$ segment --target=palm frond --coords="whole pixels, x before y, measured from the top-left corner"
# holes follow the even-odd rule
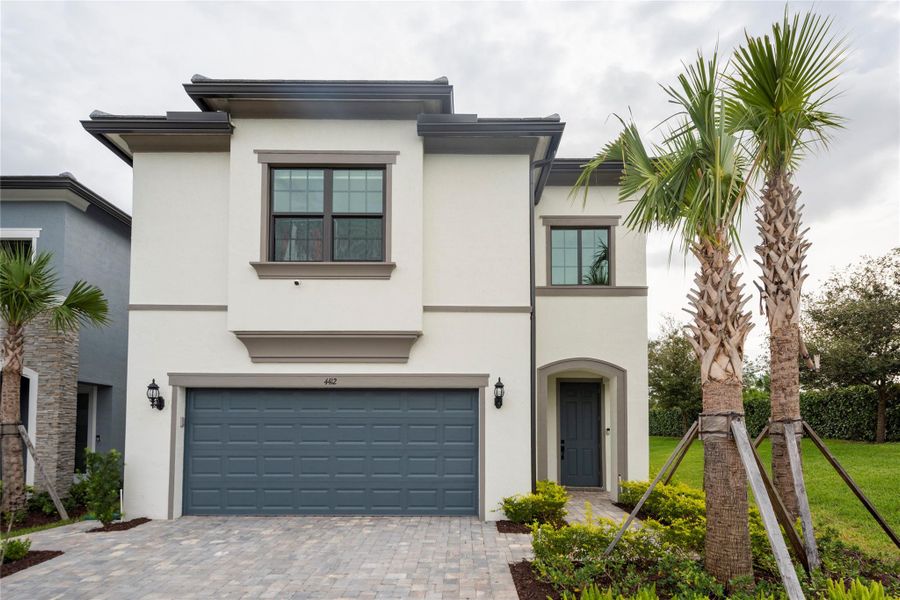
[[[52,305],[57,294],[57,285],[58,279],[51,265],[52,254],[45,252],[32,256],[32,250],[23,246],[14,246],[0,249],[0,317],[7,325],[24,326]]]
[[[836,84],[840,67],[846,57],[846,40],[831,34],[832,20],[810,12],[790,18],[786,10],[782,23],[774,23],[770,36],[754,37],[745,33],[745,42],[736,52],[732,62],[733,72],[728,79],[733,103],[740,106],[730,106],[733,115],[741,114],[733,125],[753,134],[758,152],[763,155],[767,171],[789,169],[795,166],[811,148],[828,144],[832,131],[842,126],[845,119],[825,109],[838,94]]]
[[[100,289],[83,281],[76,281],[67,296],[58,304],[51,309],[51,320],[55,328],[60,331],[74,331],[82,324],[103,325],[108,324],[108,302]]]

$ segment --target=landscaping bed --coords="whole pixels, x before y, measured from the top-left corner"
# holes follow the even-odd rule
[[[531,534],[531,527],[525,524],[507,520],[496,521],[496,527],[499,533],[514,534]]]
[[[509,568],[520,600],[559,600],[560,594],[548,583],[539,580],[533,571],[531,562],[523,560],[517,563],[510,563]]]
[[[602,555],[622,524],[608,519],[596,519],[588,512],[586,522],[563,526],[546,523],[534,528],[532,540],[533,560],[509,565],[520,599],[611,600],[670,598],[698,600],[706,598],[764,599],[784,597],[781,581],[758,510],[751,506],[749,522],[754,576],[721,584],[705,571],[704,560],[706,525],[705,498],[702,491],[680,484],[657,486],[640,512],[644,520],[640,528],[627,530],[609,557]],[[835,531],[823,528],[816,533],[823,568],[808,578],[798,562],[795,566],[807,598],[900,598],[900,560],[880,559],[840,540]],[[620,495],[621,507],[630,511],[646,489],[647,482],[626,482]],[[847,586],[856,588],[845,593]]]
[[[63,551],[47,550],[30,550],[24,558],[9,562],[5,561],[0,565],[0,578],[8,576],[20,571],[47,561],[63,554]]]
[[[137,518],[126,521],[115,522],[108,525],[87,530],[87,533],[98,532],[111,532],[128,530],[150,521],[151,519],[141,517],[143,518]]]

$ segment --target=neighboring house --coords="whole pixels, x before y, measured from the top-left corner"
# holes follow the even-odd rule
[[[184,88],[201,112],[170,112],[163,116],[117,116],[95,111],[83,127],[134,168],[134,210],[124,511],[133,516],[172,518],[184,514],[471,514],[494,520],[501,497],[530,490],[535,477],[559,480],[568,485],[605,487],[615,495],[619,479],[646,478],[648,469],[645,238],[620,226],[627,208],[616,201],[617,164],[599,174],[586,204],[567,197],[582,161],[554,159],[565,126],[558,118],[490,119],[453,112],[453,89],[444,78],[432,81],[286,81],[214,80],[196,75]],[[163,411],[154,410],[146,396],[154,379],[165,400]],[[501,377],[505,396],[495,409],[495,385]]]
[[[21,419],[34,443],[43,467],[61,494],[67,492],[75,471],[84,472],[84,448],[100,451],[124,448],[128,330],[128,299],[131,217],[79,182],[69,172],[55,176],[0,176],[0,245],[23,246],[36,253],[47,251],[53,254],[52,263],[62,289],[67,292],[75,281],[84,280],[99,287],[108,300],[110,324],[105,327],[84,326],[77,334],[58,334],[45,317],[27,326],[21,401]],[[43,489],[43,482],[36,476],[33,458],[28,454],[26,465],[26,482]]]

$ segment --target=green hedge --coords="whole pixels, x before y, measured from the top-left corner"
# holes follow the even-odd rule
[[[801,393],[801,414],[819,435],[825,438],[864,441],[874,441],[877,406],[877,394],[865,385],[829,390],[812,390]],[[652,408],[649,415],[649,435],[681,437],[684,432],[682,414],[678,408],[668,409]],[[770,406],[768,398],[745,399],[744,406],[747,428],[751,436],[756,436],[762,429],[769,418]],[[895,393],[888,403],[886,441],[900,441],[900,397]],[[697,417],[689,415],[688,424]]]

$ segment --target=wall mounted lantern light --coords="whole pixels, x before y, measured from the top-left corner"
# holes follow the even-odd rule
[[[496,408],[498,409],[502,407],[504,394],[504,385],[499,377],[494,386],[494,403]]]
[[[151,407],[159,410],[163,410],[165,403],[165,399],[160,394],[160,389],[154,378],[147,387],[147,396],[150,402]]]

